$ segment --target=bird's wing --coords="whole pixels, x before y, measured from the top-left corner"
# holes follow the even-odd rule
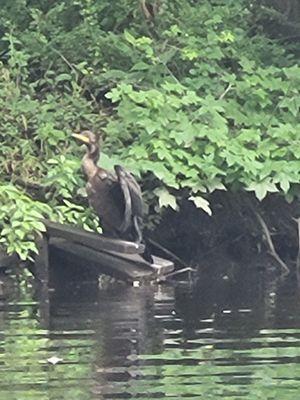
[[[119,166],[115,166],[114,168],[124,197],[124,216],[123,221],[120,227],[119,226],[120,232],[125,233],[123,232],[127,231],[131,224],[132,220],[132,202],[130,190],[126,177],[126,172],[123,168]]]
[[[142,218],[143,214],[143,202],[141,189],[139,185],[133,176],[121,166],[117,165],[116,164],[115,169],[115,170],[117,174],[122,174],[124,180],[126,181],[130,195],[131,199],[131,203],[132,213],[133,217],[135,215]]]

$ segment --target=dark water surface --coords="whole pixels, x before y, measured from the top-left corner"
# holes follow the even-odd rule
[[[229,277],[211,273],[204,274],[193,288],[181,285],[167,286],[132,287],[113,285],[103,291],[94,284],[63,285],[51,294],[50,307],[45,296],[37,295],[33,287],[22,286],[7,278],[0,297],[0,400],[45,399],[155,399],[260,399],[297,400],[300,396],[300,302],[297,280],[293,277],[283,280],[257,271],[234,273]]]

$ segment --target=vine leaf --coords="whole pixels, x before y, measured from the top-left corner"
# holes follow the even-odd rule
[[[268,180],[264,180],[264,181],[253,183],[248,186],[247,190],[250,191],[254,191],[256,196],[259,201],[263,200],[266,196],[268,192],[275,193],[273,192],[278,192],[276,185]]]
[[[159,189],[155,191],[155,193],[158,197],[159,201],[159,206],[160,208],[167,207],[169,206],[175,210],[177,210],[177,206],[176,197],[171,194],[165,189]]]
[[[190,199],[189,200],[193,201],[195,205],[197,208],[201,208],[204,211],[209,215],[211,216],[212,215],[212,211],[211,209],[208,201],[200,196],[195,196],[197,197],[192,196],[188,198]]]

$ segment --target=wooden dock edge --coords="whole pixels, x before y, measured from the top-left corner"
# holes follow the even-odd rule
[[[46,227],[46,231],[43,236],[37,240],[37,245],[39,250],[39,254],[36,258],[36,275],[39,281],[45,284],[49,282],[49,252],[53,250],[82,260],[83,264],[87,261],[89,263],[101,273],[109,275],[121,280],[133,282],[139,280],[154,281],[158,278],[174,271],[174,262],[158,257],[153,256],[154,263],[152,264],[144,260],[140,253],[144,252],[144,246],[131,242],[108,238],[96,233],[88,232],[80,228],[55,223],[48,221],[43,221]]]
[[[131,254],[142,254],[145,249],[144,245],[118,239],[113,239],[94,232],[90,232],[78,227],[71,226],[58,223],[47,220],[42,220],[46,228],[46,235],[51,238],[52,237],[57,237],[65,239],[71,242],[77,243],[91,248],[95,250],[114,251],[122,253]]]

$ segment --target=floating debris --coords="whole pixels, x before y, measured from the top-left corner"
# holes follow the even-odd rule
[[[47,358],[48,363],[53,364],[51,365],[55,365],[60,362],[64,360],[63,359],[55,356],[50,357],[48,360]]]

